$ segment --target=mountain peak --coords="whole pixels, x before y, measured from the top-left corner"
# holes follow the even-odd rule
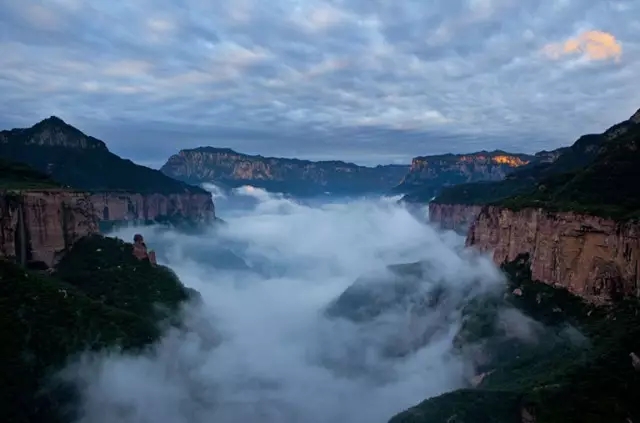
[[[59,125],[66,125],[66,122],[65,122],[60,118],[54,115],[53,115],[49,117],[45,119],[38,123],[54,124]]]
[[[12,142],[24,145],[34,145],[50,147],[60,147],[76,149],[91,149],[108,151],[105,143],[95,138],[88,136],[78,129],[67,123],[60,118],[52,115],[29,128],[12,130]]]

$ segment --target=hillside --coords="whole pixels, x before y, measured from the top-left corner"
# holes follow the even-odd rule
[[[640,372],[634,369],[633,359],[629,354],[640,350],[640,320],[637,300],[626,300],[607,306],[596,306],[585,303],[562,288],[557,288],[532,280],[527,256],[522,256],[503,267],[510,277],[503,297],[479,298],[462,309],[466,319],[457,337],[458,348],[464,354],[465,346],[473,351],[481,351],[478,384],[429,399],[393,417],[389,423],[589,423],[636,422],[640,417],[640,407],[635,394],[640,388]],[[497,324],[500,313],[516,310],[527,317],[521,317],[521,325],[529,323],[528,334],[521,339],[504,336],[505,327]]]
[[[494,204],[511,197],[524,196],[515,203],[524,203],[526,197],[538,203],[545,202],[557,205],[559,198],[573,188],[577,189],[592,190],[587,183],[596,183],[603,190],[606,185],[606,169],[612,161],[620,160],[621,165],[625,162],[634,162],[634,144],[640,130],[640,110],[627,120],[613,126],[600,134],[590,134],[580,137],[573,145],[550,152],[542,152],[538,155],[552,156],[550,161],[535,162],[514,171],[502,181],[490,183],[475,183],[463,184],[447,188],[435,198],[434,203],[441,204],[468,204],[473,205]],[[634,176],[634,172],[628,168],[627,170],[615,173],[622,179]],[[612,201],[612,198],[601,200],[571,197],[573,202],[578,201]],[[587,171],[586,167],[592,164],[596,159],[599,164]],[[628,157],[623,157],[628,153],[632,155]],[[571,180],[571,184],[562,189]],[[568,202],[568,197],[562,201]],[[630,144],[627,150],[626,144]]]
[[[40,172],[25,164],[11,161],[0,158],[0,190],[21,189],[38,189],[59,188],[60,184],[44,173]]]
[[[58,182],[76,189],[91,191],[123,191],[141,193],[159,193],[163,194],[182,193],[206,193],[206,191],[175,180],[166,176],[159,171],[135,164],[110,152],[104,142],[87,135],[53,115],[29,128],[0,131],[0,156],[6,160],[24,163],[41,172],[45,173]]]
[[[483,151],[467,154],[449,154],[417,157],[413,159],[410,169],[398,186],[394,187],[394,192],[407,194],[403,199],[408,202],[427,202],[437,194],[445,187],[466,183],[485,181],[498,181],[504,179],[506,175],[519,168],[524,167],[537,160],[533,155],[517,154],[496,150],[494,151]]]
[[[72,421],[75,414],[73,405],[76,392],[73,387],[51,378],[66,363],[81,352],[118,348],[137,350],[144,348],[159,338],[161,331],[160,322],[169,317],[176,325],[180,305],[195,294],[183,286],[171,270],[162,266],[153,266],[147,261],[139,261],[132,256],[132,245],[112,238],[91,236],[81,239],[58,265],[53,274],[28,270],[0,258],[0,382],[3,388],[0,394],[0,420],[4,422],[33,422],[48,423]]]
[[[309,196],[320,195],[328,192],[335,194],[351,195],[386,192],[397,184],[407,172],[409,166],[401,165],[391,165],[368,167],[340,161],[314,161],[243,154],[227,148],[202,147],[183,151],[171,157],[161,169],[164,174],[176,179],[192,184],[215,183],[227,188],[233,188],[245,185],[249,185],[265,189],[269,191],[286,193],[299,196]]]
[[[552,211],[570,211],[620,220],[640,218],[640,145],[640,122],[614,138],[610,138],[601,144],[597,156],[587,165],[578,169],[544,177],[538,180],[536,189],[531,191],[502,200],[500,204],[514,210],[530,207],[540,207]]]

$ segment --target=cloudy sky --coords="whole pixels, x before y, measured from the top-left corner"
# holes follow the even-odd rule
[[[205,145],[231,147],[244,152],[323,159],[338,158],[364,163],[405,162],[415,155],[500,148],[512,151],[532,152],[571,143],[580,133],[602,130],[640,109],[640,0],[625,0],[108,0],[0,0],[0,127],[28,126],[53,114],[103,140],[116,153],[156,166],[179,149]]]

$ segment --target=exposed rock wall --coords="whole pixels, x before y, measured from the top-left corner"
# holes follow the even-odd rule
[[[442,228],[456,231],[466,233],[468,228],[478,215],[483,206],[475,205],[447,204],[429,203],[429,221],[436,224]]]
[[[217,182],[228,186],[252,185],[269,190],[296,194],[305,192],[314,193],[327,191],[335,193],[383,192],[397,185],[409,168],[405,165],[391,165],[368,167],[340,161],[314,161],[243,154],[229,149],[208,147],[203,147],[189,150],[183,150],[172,156],[160,170],[167,176],[193,184]]]
[[[640,224],[631,222],[621,223],[598,217],[565,212],[551,212],[540,209],[526,209],[515,211],[499,207],[485,206],[471,226],[465,243],[482,251],[493,251],[493,259],[498,264],[513,260],[521,253],[529,253],[533,279],[547,283],[562,286],[574,293],[594,302],[605,301],[622,294],[640,296]]]
[[[504,179],[506,175],[516,168],[523,166],[534,160],[534,156],[519,154],[512,154],[501,152],[480,152],[464,155],[456,155],[450,154],[435,156],[413,157],[409,171],[399,185],[407,189],[418,187],[430,182],[437,182],[442,186],[481,181],[496,181]]]
[[[182,194],[147,194],[107,192],[91,194],[90,199],[101,221],[132,221],[153,220],[161,217],[172,216],[179,216],[203,222],[212,222],[215,217],[215,209],[210,195],[186,193]]]
[[[151,220],[163,217],[177,216],[204,222],[212,222],[215,217],[214,207],[210,196],[201,194],[175,194],[169,195],[153,194],[149,195],[116,193],[88,193],[53,189],[49,190],[0,193],[0,256],[15,258],[21,263],[32,262],[42,262],[49,266],[53,265],[59,257],[60,253],[80,238],[86,235],[99,232],[99,221],[124,221]]]
[[[51,190],[49,191],[27,192],[18,194],[10,193],[3,193],[0,197],[0,255],[16,259],[20,262],[37,261],[43,262],[50,266],[56,261],[60,252],[85,235],[98,232],[98,219],[88,194],[61,190]]]

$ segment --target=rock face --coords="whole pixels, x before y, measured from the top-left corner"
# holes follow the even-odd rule
[[[458,184],[485,181],[498,181],[504,179],[506,175],[515,169],[536,160],[535,156],[508,153],[501,151],[487,152],[483,151],[465,155],[458,155],[450,154],[433,156],[417,157],[413,159],[409,171],[395,190],[399,192],[409,193],[404,200],[412,202],[427,202],[444,187]]]
[[[210,183],[217,183],[230,187],[237,187],[243,185],[250,185],[269,190],[299,195],[314,195],[326,192],[345,194],[355,194],[373,192],[384,192],[395,186],[407,172],[409,166],[401,165],[393,165],[369,167],[338,161],[313,161],[242,154],[230,149],[222,148],[202,147],[189,150],[183,150],[169,158],[161,170],[165,175],[191,184]]]
[[[623,295],[640,296],[640,224],[631,222],[621,223],[604,218],[567,212],[554,212],[530,208],[515,211],[499,207],[485,206],[472,225],[467,236],[466,244],[487,252],[493,251],[493,259],[498,264],[513,260],[521,253],[529,254],[533,279],[550,284],[565,287],[573,293],[594,302],[606,301]]]
[[[168,217],[177,217],[188,218],[199,222],[210,223],[215,219],[215,209],[210,195],[195,193],[173,194],[148,194],[128,193],[107,192],[90,194],[90,199],[100,221],[138,221],[157,220]]]
[[[466,233],[469,227],[481,211],[482,206],[475,205],[453,204],[438,204],[433,202],[429,204],[429,221],[439,226],[444,229],[452,230],[463,233]]]
[[[15,258],[21,263],[34,262],[42,262],[51,267],[59,258],[59,253],[67,248],[80,238],[86,235],[98,232],[98,221],[93,204],[88,194],[59,190],[28,192],[18,194],[6,193],[0,196],[0,256]]]
[[[198,194],[149,195],[117,193],[88,193],[57,189],[36,191],[8,192],[0,194],[0,256],[15,258],[21,263],[34,262],[41,262],[50,267],[55,264],[61,252],[85,235],[99,232],[99,222],[144,221],[175,217],[192,219],[209,224],[216,217],[210,196]]]

